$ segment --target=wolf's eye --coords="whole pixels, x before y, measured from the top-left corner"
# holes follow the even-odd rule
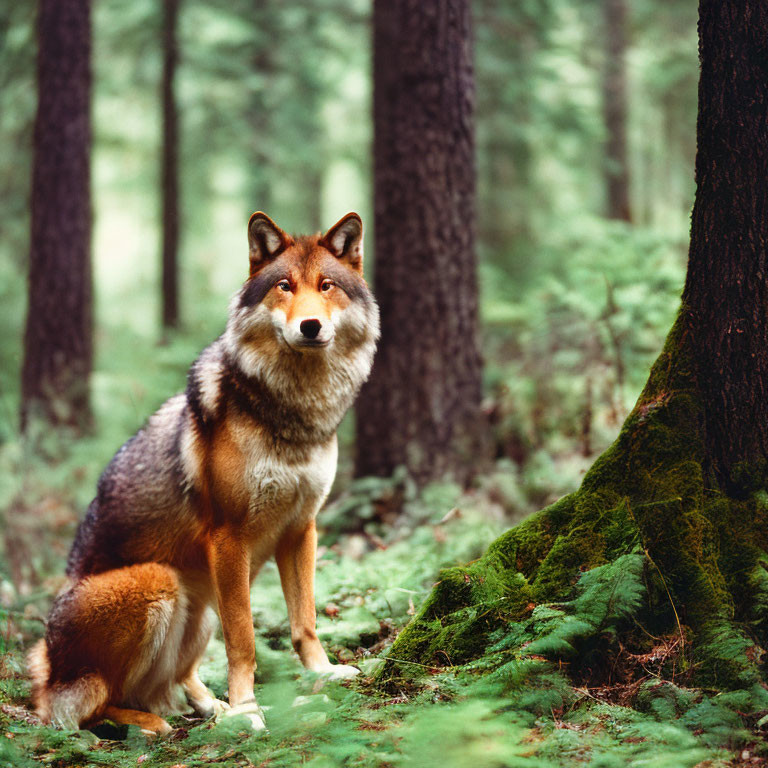
[[[333,281],[328,279],[324,279],[320,285],[320,289],[322,292],[326,292],[331,289],[334,285]]]
[[[289,281],[284,279],[280,281],[275,286],[285,292],[291,292],[291,286]]]

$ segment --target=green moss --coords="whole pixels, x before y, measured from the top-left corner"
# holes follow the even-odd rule
[[[606,545],[603,536],[588,525],[578,525],[571,528],[564,534],[557,537],[551,548],[537,570],[536,578],[533,585],[535,593],[539,600],[556,599],[564,595],[572,586],[573,574],[578,573],[580,569],[595,567],[606,562],[605,555]]]
[[[538,565],[546,555],[563,523],[571,518],[573,511],[573,494],[542,510],[508,531],[491,544],[483,559],[494,563],[497,567],[515,570],[529,576],[534,573]]]
[[[582,616],[578,595],[590,573],[599,574],[629,556],[642,558],[648,589],[645,601],[634,604],[634,618],[651,622],[656,633],[688,631],[687,659],[699,678],[719,687],[743,688],[759,679],[756,645],[767,634],[768,606],[768,511],[765,463],[736,468],[738,491],[722,492],[706,471],[702,410],[682,322],[679,317],[649,375],[648,383],[613,445],[594,462],[579,490],[544,509],[497,539],[477,562],[446,572],[417,616],[398,637],[381,677],[391,680],[415,670],[424,665],[454,664],[501,650],[497,639],[506,635],[510,649],[529,644],[551,659],[560,657],[571,633],[579,647],[584,647],[591,632],[596,642],[602,625]],[[542,635],[530,622],[539,618],[544,607],[558,601],[571,607],[547,618],[561,628]],[[739,622],[750,621],[751,637]]]

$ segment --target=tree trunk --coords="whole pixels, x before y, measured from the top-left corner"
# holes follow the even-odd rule
[[[603,0],[604,30],[606,45],[606,56],[603,86],[603,107],[605,127],[607,137],[605,149],[605,174],[607,201],[607,217],[631,222],[629,191],[629,166],[627,154],[627,107],[625,54],[627,45],[627,13],[626,0]]]
[[[768,458],[768,268],[766,249],[768,242],[768,145],[765,122],[768,106],[768,66],[764,38],[768,33],[768,7],[759,3],[750,10],[738,2],[703,2],[700,11],[700,34],[701,76],[699,86],[699,114],[697,123],[696,194],[693,212],[688,272],[683,298],[685,323],[698,367],[698,382],[705,405],[706,464],[726,486],[738,486],[741,467],[752,467]]]
[[[251,149],[250,156],[252,167],[248,180],[249,207],[252,211],[259,210],[269,213],[275,203],[272,189],[275,160],[270,147],[272,141],[276,141],[268,95],[273,85],[275,70],[274,54],[281,36],[277,23],[278,9],[272,7],[270,0],[252,0],[252,17],[255,30],[254,36],[253,71],[258,74],[258,85],[254,87],[250,95],[247,116],[251,139],[250,145]]]
[[[395,680],[418,668],[401,663],[457,664],[485,653],[493,631],[506,637],[505,659],[528,660],[538,652],[551,660],[569,658],[573,675],[601,648],[603,661],[625,649],[648,650],[648,638],[675,632],[684,651],[677,670],[690,670],[690,679],[723,688],[762,690],[763,674],[758,662],[768,639],[768,504],[768,413],[768,307],[766,259],[768,236],[768,144],[764,139],[768,97],[768,68],[764,45],[768,34],[768,6],[747,4],[734,0],[701,0],[699,25],[701,66],[696,170],[697,190],[692,224],[688,274],[681,310],[642,394],[615,442],[592,466],[579,489],[501,536],[482,559],[464,568],[447,570],[415,620],[398,636],[384,675]],[[587,605],[579,599],[602,581],[612,602],[613,619],[594,619],[595,592],[589,592],[593,619],[578,615]]]
[[[22,428],[26,430],[33,419],[39,417],[48,423],[86,428],[90,421],[89,377],[92,364],[92,281],[90,255],[91,221],[90,184],[90,87],[90,0],[40,0],[37,23],[38,51],[37,68],[38,104],[34,135],[28,313],[24,343],[21,414]]]
[[[358,401],[356,474],[388,476],[401,465],[420,483],[452,474],[465,480],[477,455],[480,431],[481,363],[477,345],[477,295],[475,253],[473,86],[469,0],[445,0],[427,4],[411,0],[377,0],[374,5],[374,76],[375,290],[381,308],[382,335],[373,372]]]
[[[177,33],[179,0],[163,0],[163,52],[162,97],[162,265],[162,324],[164,329],[177,328],[179,321],[178,257],[179,245],[179,217],[178,112],[175,94],[175,80],[178,57]]]

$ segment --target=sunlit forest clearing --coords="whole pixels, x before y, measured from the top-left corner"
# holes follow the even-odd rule
[[[748,766],[768,763],[763,730],[768,719],[764,655],[768,593],[766,387],[765,140],[767,11],[735,3],[604,0],[377,2],[334,0],[289,5],[267,0],[133,2],[8,2],[0,13],[0,401],[0,763],[11,765],[294,766]],[[339,469],[317,521],[316,633],[333,663],[357,666],[359,676],[336,682],[299,664],[277,563],[268,559],[250,588],[258,699],[268,730],[254,732],[245,716],[170,715],[171,733],[157,737],[106,717],[79,729],[55,727],[35,715],[25,655],[44,633],[76,530],[113,455],[169,397],[187,389],[190,364],[226,329],[231,298],[257,271],[246,225],[258,209],[289,234],[323,233],[349,211],[360,213],[364,228],[365,276],[382,310],[382,338],[371,378],[338,428]],[[200,666],[200,678],[218,700],[231,700],[231,643],[217,624]],[[46,99],[74,74],[82,62],[80,123]],[[67,164],[79,130],[84,164],[66,181]]]

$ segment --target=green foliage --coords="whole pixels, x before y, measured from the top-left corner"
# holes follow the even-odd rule
[[[489,352],[485,375],[487,386],[496,401],[496,438],[500,448],[521,463],[521,479],[526,491],[543,505],[576,487],[593,454],[609,446],[647,378],[648,370],[673,321],[684,274],[685,245],[681,239],[618,223],[584,217],[575,225],[559,228],[548,235],[549,248],[560,267],[538,276],[522,301],[513,302],[504,277],[488,264],[483,271],[484,302],[482,306]],[[553,477],[561,479],[553,489]]]
[[[634,709],[597,702],[585,688],[575,687],[566,670],[580,660],[610,655],[618,644],[617,630],[633,622],[639,607],[647,601],[649,564],[638,551],[580,574],[569,599],[529,609],[512,590],[495,610],[502,619],[519,612],[517,622],[499,621],[487,634],[490,650],[482,659],[438,673],[421,667],[421,686],[384,694],[369,674],[351,684],[318,686],[317,677],[302,671],[290,651],[289,633],[277,570],[269,563],[254,584],[252,599],[257,637],[257,696],[266,709],[269,734],[252,735],[237,717],[218,724],[178,718],[171,720],[180,732],[149,745],[135,729],[98,731],[99,742],[90,732],[64,733],[29,722],[23,708],[30,694],[19,652],[42,629],[40,623],[11,616],[8,652],[2,657],[0,725],[2,757],[9,765],[53,764],[127,767],[143,763],[162,768],[183,764],[190,768],[213,763],[231,766],[345,766],[438,765],[453,768],[481,765],[547,767],[635,765],[693,766],[705,759],[724,766],[730,749],[742,748],[754,739],[740,715],[749,703],[744,697],[711,696],[655,678],[640,686]],[[425,498],[455,504],[462,512],[439,524],[428,502],[414,517],[434,520],[407,528],[383,547],[360,549],[355,534],[328,538],[319,555],[317,592],[320,635],[333,653],[373,671],[366,649],[376,653],[393,629],[407,623],[411,604],[423,602],[437,568],[472,558],[507,523],[487,518],[488,502],[473,493],[454,498],[444,486],[428,490]],[[226,695],[226,664],[222,640],[217,636],[208,649],[200,675],[218,696]],[[470,589],[487,604],[505,586],[527,593],[522,575],[512,584],[474,580]],[[476,605],[471,620],[476,628],[488,620]],[[408,503],[417,508],[418,496]]]
[[[313,694],[313,682],[307,675],[298,678],[284,667],[259,687],[260,700],[268,704],[269,734],[251,735],[243,721],[236,718],[217,724],[175,722],[184,729],[177,736],[148,744],[133,728],[120,740],[97,740],[88,732],[67,733],[9,718],[6,707],[0,719],[6,738],[0,745],[7,764],[22,766],[54,762],[58,765],[129,766],[144,763],[165,768],[175,765],[199,766],[213,763],[231,766],[360,766],[417,765],[468,768],[473,765],[564,768],[576,765],[655,765],[664,768],[695,765],[704,759],[721,766],[729,756],[721,747],[741,747],[747,735],[734,712],[692,692],[679,691],[683,716],[670,718],[662,709],[647,712],[581,700],[571,692],[569,709],[543,706],[549,700],[545,690],[529,688],[529,699],[539,698],[539,706],[520,711],[517,702],[497,683],[471,675],[433,677],[427,690],[415,698],[380,699],[365,681],[350,688],[328,684]]]
[[[588,645],[598,640],[602,651],[615,638],[618,629],[641,608],[645,594],[644,557],[639,554],[629,554],[583,573],[577,584],[573,599],[561,603],[532,605],[533,593],[524,576],[518,572],[505,584],[502,573],[490,567],[487,561],[443,573],[441,581],[421,610],[418,618],[401,633],[391,651],[381,675],[391,685],[402,677],[421,676],[421,670],[433,666],[455,665],[479,657],[479,669],[494,669],[494,677],[508,679],[514,688],[529,676],[547,672],[549,665],[541,665],[542,660],[565,661],[580,655],[585,660],[593,650]],[[451,611],[450,604],[462,606]]]
[[[576,587],[577,597],[555,609],[537,606],[531,617],[536,637],[527,647],[528,654],[542,654],[552,658],[564,658],[575,656],[581,643],[590,638],[601,635],[616,636],[618,626],[637,613],[642,605],[646,590],[643,582],[644,558],[638,554],[622,555],[614,561],[592,569],[583,574]]]

